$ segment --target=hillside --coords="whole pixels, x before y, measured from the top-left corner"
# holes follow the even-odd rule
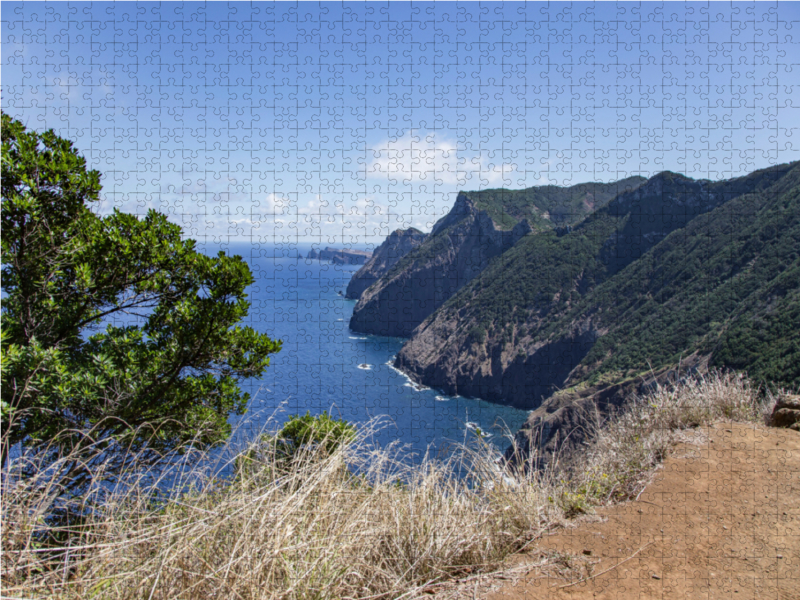
[[[698,353],[711,354],[711,364],[750,370],[753,376],[786,385],[798,384],[798,242],[798,169],[797,162],[724,182],[695,181],[672,173],[661,173],[633,192],[624,193],[574,227],[523,238],[417,328],[398,356],[395,364],[428,386],[533,410],[557,389],[619,382]]]
[[[492,189],[467,193],[477,209],[485,211],[500,229],[510,229],[522,219],[527,219],[534,230],[545,230],[554,227],[571,225],[580,222],[583,218],[606,205],[617,194],[626,189],[633,189],[645,182],[646,178],[634,176],[609,184],[591,182],[565,187],[551,185],[545,186],[537,186],[520,190]]]
[[[594,210],[605,205],[620,192],[638,186],[643,178],[634,177],[610,184],[589,183],[565,188],[550,186],[529,188],[521,191],[493,190],[460,193],[451,212],[438,221],[427,239],[398,262],[360,297],[350,322],[351,330],[362,333],[408,337],[417,326],[486,268],[494,258],[504,253],[528,233],[552,231],[556,225],[569,226]]]

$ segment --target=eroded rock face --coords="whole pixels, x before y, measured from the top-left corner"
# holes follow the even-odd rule
[[[796,431],[800,431],[800,396],[796,395],[784,395],[777,400],[771,416],[771,425],[775,427],[788,428]]]
[[[424,384],[449,394],[480,398],[492,402],[529,410],[537,408],[543,399],[564,385],[574,366],[580,362],[595,341],[597,333],[589,323],[579,326],[562,338],[528,347],[525,353],[518,352],[519,346],[510,343],[505,345],[487,337],[485,342],[477,343],[470,334],[458,333],[459,321],[451,316],[437,313],[418,329],[397,355],[394,365]]]
[[[511,231],[499,230],[485,211],[477,210],[467,195],[463,193],[458,196],[454,209],[434,226],[431,236],[397,263],[389,272],[363,292],[350,321],[350,328],[355,332],[407,338],[418,325],[484,269],[491,259],[505,251],[532,229],[526,221],[520,221]]]
[[[424,242],[428,235],[414,228],[404,229],[399,229],[390,234],[387,238],[375,251],[372,256],[360,270],[354,274],[347,287],[345,298],[358,300],[366,290],[398,263],[404,257]]]

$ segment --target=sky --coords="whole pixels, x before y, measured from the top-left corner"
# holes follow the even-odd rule
[[[151,207],[168,215],[190,237],[206,241],[244,241],[272,245],[303,243],[370,248],[396,229],[413,226],[426,231],[451,208],[459,191],[603,182],[669,170],[716,181],[800,158],[800,3],[520,3],[408,2],[340,3],[2,2],[0,9],[2,52],[2,110],[38,131],[50,129],[74,142],[91,167],[102,172],[103,193],[97,211],[105,215],[115,208],[143,216]]]

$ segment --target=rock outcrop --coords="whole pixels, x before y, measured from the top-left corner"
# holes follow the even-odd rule
[[[544,468],[556,457],[565,461],[569,457],[579,457],[580,453],[576,452],[592,435],[603,419],[624,406],[636,394],[645,394],[659,387],[668,387],[708,372],[709,355],[693,355],[684,360],[680,367],[665,367],[642,378],[635,378],[609,385],[601,384],[570,390],[560,391],[548,397],[537,409],[530,412],[525,424],[515,435],[514,442],[505,452],[504,458],[510,465],[518,465],[523,462],[530,466]]]
[[[355,273],[349,283],[345,294],[346,298],[358,300],[366,289],[372,285],[393,267],[403,258],[424,242],[428,235],[414,228],[404,229],[399,229],[390,234],[387,238],[374,252],[371,257],[360,270]]]
[[[322,260],[326,260],[336,264],[345,264],[356,265],[365,264],[372,255],[368,252],[356,250],[340,249],[328,247],[319,251],[312,249],[307,256],[308,259]]]
[[[795,431],[800,431],[800,395],[790,395],[786,394],[779,397],[774,407],[770,420],[770,424],[775,427],[789,428]]]
[[[485,268],[492,259],[502,253],[532,230],[527,220],[520,221],[509,231],[498,229],[486,211],[477,210],[467,194],[461,192],[449,214],[436,223],[431,234],[423,243],[413,250],[368,289],[363,292],[350,320],[350,328],[355,332],[406,338],[419,324]]]

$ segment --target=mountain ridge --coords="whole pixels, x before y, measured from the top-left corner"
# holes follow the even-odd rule
[[[529,420],[517,436],[518,446],[553,454],[568,439],[571,446],[585,439],[580,431],[589,414],[606,415],[644,385],[659,385],[716,368],[735,368],[769,385],[800,386],[800,161],[762,169],[741,177],[721,181],[697,180],[667,170],[622,191],[572,222],[565,220],[536,229],[518,207],[511,231],[500,228],[490,214],[499,210],[463,193],[425,242],[410,252],[364,294],[384,301],[375,303],[375,319],[403,321],[424,299],[412,292],[435,284],[437,274],[456,272],[465,261],[472,270],[455,286],[416,313],[416,318],[392,334],[410,337],[395,358],[395,364],[415,381],[440,390],[532,410]],[[476,261],[469,262],[470,251],[492,235],[505,239]],[[399,303],[381,293],[397,278],[404,278],[407,296]],[[526,211],[542,216],[539,206],[527,205]],[[513,232],[525,222],[525,231]]]
[[[596,207],[603,206],[622,190],[633,189],[645,180],[639,177],[632,177],[606,184],[589,183],[563,188],[560,194],[552,193],[553,186],[534,187],[514,192],[507,190],[487,190],[479,192],[459,192],[452,210],[438,221],[425,241],[406,255],[362,294],[350,320],[350,327],[354,332],[391,336],[408,337],[417,326],[486,268],[494,258],[501,255],[530,233],[553,231],[554,222],[543,217],[544,212],[559,209],[564,217],[558,222],[567,224],[577,221]],[[585,201],[591,196],[591,210]]]
[[[614,292],[605,287],[593,296],[594,303],[582,299],[664,241],[669,235],[686,227],[693,219],[753,190],[762,190],[765,177],[758,172],[744,178],[714,183],[661,173],[637,189],[621,195],[565,234],[547,233],[525,238],[420,325],[398,355],[395,364],[417,381],[449,393],[456,393],[530,409],[536,408],[542,398],[563,387],[578,383],[574,369],[589,359],[599,360],[600,349],[589,353],[612,326],[606,318],[599,321],[597,315],[605,309],[603,297],[614,299]],[[628,276],[631,282],[641,281],[645,274],[637,272]],[[675,262],[681,257],[673,252]]]

